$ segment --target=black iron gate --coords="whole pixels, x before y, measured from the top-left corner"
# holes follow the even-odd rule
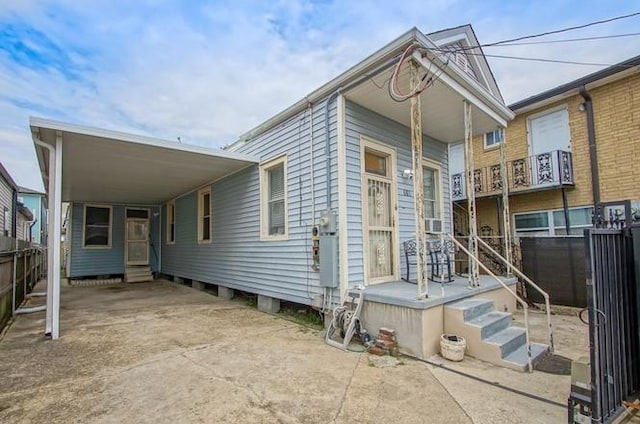
[[[640,304],[640,269],[640,226],[622,229],[590,229],[585,231],[585,256],[587,295],[589,315],[591,382],[590,404],[592,423],[609,423],[623,411],[622,401],[640,389]]]

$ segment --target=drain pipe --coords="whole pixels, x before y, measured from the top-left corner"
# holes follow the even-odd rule
[[[589,147],[590,167],[592,182],[592,196],[594,208],[593,220],[594,224],[598,224],[602,219],[600,207],[600,183],[598,165],[597,151],[594,119],[593,102],[590,94],[586,91],[586,87],[583,85],[580,89],[580,94],[584,100],[582,104],[586,114],[588,141]]]
[[[329,212],[332,208],[331,183],[331,169],[332,169],[330,153],[330,131],[329,124],[330,126],[329,111],[331,102],[336,99],[341,92],[343,88],[339,88],[335,91],[329,96],[325,105],[325,112],[324,116],[325,126],[325,145],[326,167],[326,178],[327,200],[327,209]]]

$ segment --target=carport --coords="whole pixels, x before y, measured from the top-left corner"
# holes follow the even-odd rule
[[[209,184],[241,169],[258,163],[258,159],[249,156],[142,136],[31,117],[30,127],[40,169],[48,197],[49,211],[48,219],[49,235],[47,242],[48,249],[47,308],[45,333],[55,340],[60,336],[59,320],[60,300],[61,254],[62,202],[91,202],[160,205],[171,199]]]

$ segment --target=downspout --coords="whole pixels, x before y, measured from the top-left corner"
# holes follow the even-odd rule
[[[29,242],[32,243],[33,241],[33,233],[32,235],[33,228],[38,221],[38,220],[34,218],[34,219],[31,223],[29,227]]]
[[[330,126],[329,111],[331,102],[336,99],[341,92],[342,88],[338,88],[336,91],[329,96],[325,105],[325,146],[326,168],[326,179],[327,201],[327,207],[326,209],[330,211],[332,208],[331,181],[331,171],[332,169],[330,153]]]
[[[584,100],[583,104],[585,109],[587,124],[590,164],[590,168],[592,180],[592,198],[594,207],[593,222],[596,225],[601,222],[602,218],[600,207],[601,200],[600,197],[600,186],[597,153],[593,105],[592,98],[586,90],[584,84],[580,89],[580,94]]]

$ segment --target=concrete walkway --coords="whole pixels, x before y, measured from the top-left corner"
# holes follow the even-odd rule
[[[402,423],[472,423],[472,419],[424,364],[407,359],[394,368],[377,368],[369,365],[367,355],[343,352],[325,345],[320,333],[279,318],[258,312],[238,301],[223,301],[209,294],[164,281],[150,283],[93,287],[62,287],[61,339],[53,343],[43,337],[44,313],[18,317],[0,342],[0,422],[95,423],[226,423],[329,423],[383,422]]]

